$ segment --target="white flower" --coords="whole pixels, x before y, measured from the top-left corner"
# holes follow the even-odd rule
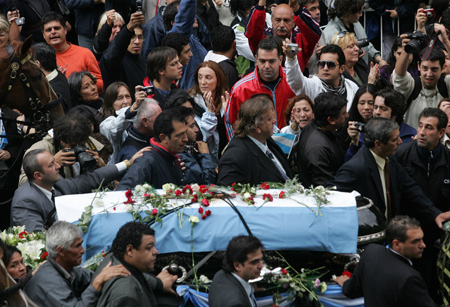
[[[197,216],[191,215],[189,219],[189,222],[192,223],[197,223],[199,222],[199,218]]]
[[[126,211],[129,212],[133,212],[134,210],[133,205],[131,204],[127,204],[126,207]]]
[[[166,183],[168,184],[164,184],[162,187],[162,188],[166,193],[171,190],[173,190],[171,191],[175,190],[176,186],[175,185],[171,183]]]
[[[97,207],[104,207],[104,203],[102,199],[96,199],[94,202],[94,206]]]
[[[196,183],[195,183],[191,185],[191,188],[193,192],[198,192],[200,188],[200,186]]]
[[[14,226],[13,228],[13,232],[17,234],[19,234],[25,231],[25,226]]]
[[[145,192],[150,192],[152,190],[152,186],[147,183],[144,183],[142,186]]]
[[[208,284],[212,282],[209,278],[204,275],[200,275],[199,280],[201,283]]]
[[[144,187],[141,185],[136,185],[134,189],[134,193],[137,194],[142,194],[144,191]]]
[[[251,196],[252,195],[248,192],[245,192],[243,195],[243,199],[245,200],[250,198]]]
[[[37,240],[35,241],[31,241],[22,243],[18,243],[17,248],[21,251],[23,255],[29,258],[34,260],[38,260],[40,259],[41,251],[45,246],[42,241],[43,240]]]

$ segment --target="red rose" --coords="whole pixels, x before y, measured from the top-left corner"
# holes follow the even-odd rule
[[[48,257],[48,252],[45,251],[41,256],[41,259],[44,260]]]
[[[263,195],[263,199],[266,201],[273,201],[273,198],[270,194],[266,193],[264,194]]]
[[[198,210],[199,215],[200,214],[203,214],[204,210],[201,206]]]
[[[288,273],[288,271],[286,269],[282,268],[281,270],[283,275],[287,275]]]
[[[158,211],[156,208],[152,210],[152,214],[153,216],[157,215]]]
[[[233,182],[231,186],[234,187],[232,186],[236,185],[236,182]]]
[[[113,207],[114,212],[116,209],[116,207]]]
[[[206,210],[205,214],[206,216],[210,216],[212,212],[210,210]]]
[[[191,195],[193,192],[192,187],[191,189],[190,185],[186,185],[183,189],[183,191],[182,189],[183,194],[187,195]]]
[[[350,279],[352,275],[352,273],[346,270],[346,271],[343,272],[342,275],[348,276]]]
[[[200,185],[199,190],[200,193],[206,193],[204,192],[208,191],[208,187],[205,185]]]
[[[210,205],[209,201],[206,199],[202,199],[201,203],[203,203],[201,204],[207,207]]]
[[[176,196],[180,196],[182,193],[178,188],[175,192],[175,194]]]
[[[102,251],[102,257],[105,258],[106,256],[106,252],[104,251]]]
[[[286,197],[286,195],[284,191],[281,191],[279,195],[280,200],[281,199]]]
[[[125,196],[128,198],[133,196],[133,194],[130,188],[129,191],[128,189],[125,193]]]
[[[275,303],[274,303],[272,307],[279,307],[279,305]]]
[[[202,215],[202,220],[205,220],[207,217],[207,215]]]
[[[19,237],[20,239],[24,239],[28,234],[26,231],[22,231],[24,232],[19,233]]]
[[[267,183],[263,182],[260,186],[260,188],[264,189],[265,190],[269,189],[270,187]]]
[[[192,202],[197,202],[198,201],[198,197],[195,193],[192,199]]]
[[[149,198],[151,196],[147,193],[145,193],[144,196],[145,198]]]
[[[251,203],[251,204],[255,204],[255,202],[253,198],[254,197],[250,197],[246,199],[248,200],[247,201]]]

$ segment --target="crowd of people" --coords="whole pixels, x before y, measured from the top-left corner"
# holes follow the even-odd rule
[[[183,0],[149,1],[89,1],[56,0],[22,1],[0,1],[0,49],[8,49],[10,29],[20,29],[22,40],[31,35],[35,61],[61,102],[65,115],[56,119],[47,134],[39,141],[24,137],[34,129],[22,124],[31,118],[17,109],[0,108],[0,182],[2,209],[2,228],[23,224],[29,232],[47,230],[47,243],[50,259],[32,279],[22,264],[11,276],[24,280],[25,292],[38,304],[60,306],[62,301],[75,303],[124,306],[124,301],[153,306],[158,299],[152,291],[171,292],[172,278],[165,273],[157,278],[143,273],[152,268],[156,254],[154,232],[133,224],[123,227],[116,237],[110,261],[94,277],[76,267],[83,252],[78,230],[58,221],[54,198],[63,195],[86,193],[101,186],[125,191],[145,182],[159,189],[166,183],[181,185],[194,183],[230,186],[235,183],[285,182],[297,176],[304,186],[329,186],[345,192],[356,191],[369,198],[388,221],[402,214],[418,220],[423,230],[413,243],[423,252],[410,257],[398,246],[390,246],[392,252],[413,260],[420,275],[412,274],[421,289],[437,303],[441,301],[436,274],[436,262],[442,225],[450,216],[450,14],[449,1],[369,0],[377,20],[382,22],[382,53],[368,40],[375,19],[366,15],[365,30],[360,19],[365,8],[364,0],[229,0]],[[231,262],[219,278],[225,279],[247,261],[246,257]],[[5,264],[20,262],[20,252],[4,246]],[[260,264],[258,240],[243,256],[256,257],[252,266]],[[231,294],[213,291],[211,306],[221,306],[222,296]],[[71,289],[58,290],[62,279],[80,281]],[[255,306],[244,278],[239,280],[247,292],[248,306]],[[55,227],[69,234],[66,238],[52,238]],[[55,282],[55,293],[44,292],[43,284]],[[388,290],[379,289],[366,298],[367,302]],[[404,235],[388,239],[405,244],[409,239]],[[136,232],[142,235],[142,241],[126,241]],[[408,225],[417,230],[418,221],[407,220]],[[132,285],[126,280],[131,274],[138,285]],[[353,295],[366,295],[365,291],[348,291]],[[131,289],[128,296],[121,296],[124,287]]]

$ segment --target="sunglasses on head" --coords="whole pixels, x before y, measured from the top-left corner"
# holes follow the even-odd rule
[[[328,68],[328,69],[332,70],[338,65],[335,62],[331,61],[327,61],[320,60],[317,64],[319,68],[323,69],[325,66],[326,64]]]
[[[338,38],[341,38],[345,36],[348,32],[346,31],[341,31],[343,32],[339,32],[337,35]]]

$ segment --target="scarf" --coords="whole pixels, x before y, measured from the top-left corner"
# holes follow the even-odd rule
[[[326,92],[330,92],[339,95],[344,95],[342,96],[346,97],[346,90],[345,83],[345,79],[343,75],[339,76],[341,77],[339,85],[336,87],[331,86],[321,79],[320,79],[324,88]]]

